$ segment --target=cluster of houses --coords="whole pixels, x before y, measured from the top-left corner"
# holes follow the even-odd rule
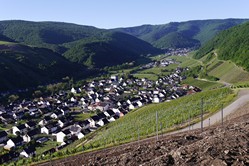
[[[164,59],[159,61],[151,62],[140,67],[139,69],[143,70],[141,69],[147,69],[155,67],[165,67],[171,64],[179,64],[179,62],[178,62],[173,59],[172,59],[166,58],[168,59]]]
[[[177,68],[173,73],[155,81],[151,81],[147,79],[125,78],[124,77],[112,76],[108,79],[96,80],[89,82],[81,87],[76,88],[66,91],[61,91],[57,94],[42,98],[13,103],[0,108],[0,117],[1,123],[6,125],[12,123],[14,124],[10,130],[0,132],[0,142],[8,152],[0,155],[0,163],[8,161],[10,159],[17,158],[21,156],[28,157],[35,155],[38,147],[48,141],[55,141],[59,144],[56,148],[52,148],[42,154],[52,153],[81,138],[100,127],[117,120],[132,110],[143,106],[150,103],[159,103],[165,101],[169,101],[185,95],[194,93],[200,91],[199,88],[187,85],[180,85],[181,80],[185,78],[180,74],[187,69]],[[79,114],[83,114],[95,111],[96,114],[86,119],[78,120],[74,117]]]
[[[189,52],[193,51],[194,50],[196,49],[194,48],[175,48],[177,49],[173,48],[169,48],[165,54],[171,56],[175,55],[178,56],[187,56]]]

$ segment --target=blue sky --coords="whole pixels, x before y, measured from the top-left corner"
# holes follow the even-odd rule
[[[145,24],[163,24],[171,22],[175,22],[193,20],[235,18],[249,18],[249,0],[0,0],[1,5],[0,16],[0,20],[15,20],[17,19],[35,21],[57,21],[75,23],[83,25],[90,25],[103,28],[130,27]]]

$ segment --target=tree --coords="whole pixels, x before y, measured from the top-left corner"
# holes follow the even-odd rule
[[[33,92],[35,93],[31,94],[35,97],[41,97],[42,96],[42,92],[39,90],[37,90]]]
[[[9,103],[14,102],[19,99],[19,96],[17,95],[10,95],[8,98],[8,102],[11,102]]]

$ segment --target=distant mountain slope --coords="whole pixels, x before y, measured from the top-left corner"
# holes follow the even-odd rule
[[[226,19],[222,20],[199,20],[183,22],[173,22],[168,24],[160,25],[144,25],[136,27],[124,28],[119,28],[115,30],[127,33],[137,37],[146,41],[159,48],[167,48],[174,47],[172,48],[186,47],[193,47],[202,45],[216,35],[219,31],[227,29],[231,27],[242,23],[249,20],[247,19]],[[172,41],[177,41],[179,42],[172,43]]]
[[[53,50],[62,52],[60,45],[64,43],[70,42],[84,38],[95,36],[98,33],[104,31],[90,26],[85,26],[67,23],[57,22],[36,22],[16,20],[12,21],[0,21],[0,34],[5,36],[15,41],[20,43],[53,49]]]
[[[145,59],[148,54],[157,54],[161,53],[161,50],[155,48],[148,43],[144,41],[130,35],[118,32],[110,32],[106,33],[103,33],[101,37],[84,39],[65,45],[71,48],[65,52],[64,56],[74,62],[82,63],[85,65],[92,67],[98,67],[96,68],[115,65],[138,60],[139,59]]]
[[[194,57],[196,58],[200,58],[204,56],[209,53],[217,54],[219,59],[224,60],[230,60],[234,62],[236,64],[243,67],[245,70],[249,71],[249,23],[247,23],[240,25],[236,26],[224,31],[219,34],[206,44],[196,53]]]
[[[25,44],[40,47],[48,48],[59,53],[63,55],[70,60],[74,62],[82,63],[92,67],[102,67],[112,65],[116,65],[130,61],[134,61],[140,58],[140,55],[144,55],[160,53],[160,49],[154,48],[149,44],[142,40],[134,37],[125,33],[117,32],[113,33],[108,30],[99,29],[94,27],[78,25],[74,24],[57,22],[41,22],[19,21],[0,21],[0,37],[8,39]]]
[[[0,76],[1,80],[0,83],[0,90],[2,91],[11,90],[19,88],[33,87],[34,86],[60,80],[66,76],[70,76],[83,75],[87,73],[85,67],[75,64],[67,60],[60,55],[48,49],[42,48],[29,47],[24,45],[14,43],[4,42],[0,41]]]

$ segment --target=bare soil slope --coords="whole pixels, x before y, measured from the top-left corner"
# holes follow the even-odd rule
[[[64,165],[68,166],[75,165],[146,165],[190,165],[188,166],[197,165],[212,165],[216,166],[223,165],[249,165],[249,114],[225,122],[224,125],[218,125],[207,128],[205,128],[203,132],[199,129],[172,135],[160,135],[158,141],[154,138],[149,139],[136,142],[98,151],[81,154],[63,159],[53,161],[49,163],[44,163],[40,165]]]

